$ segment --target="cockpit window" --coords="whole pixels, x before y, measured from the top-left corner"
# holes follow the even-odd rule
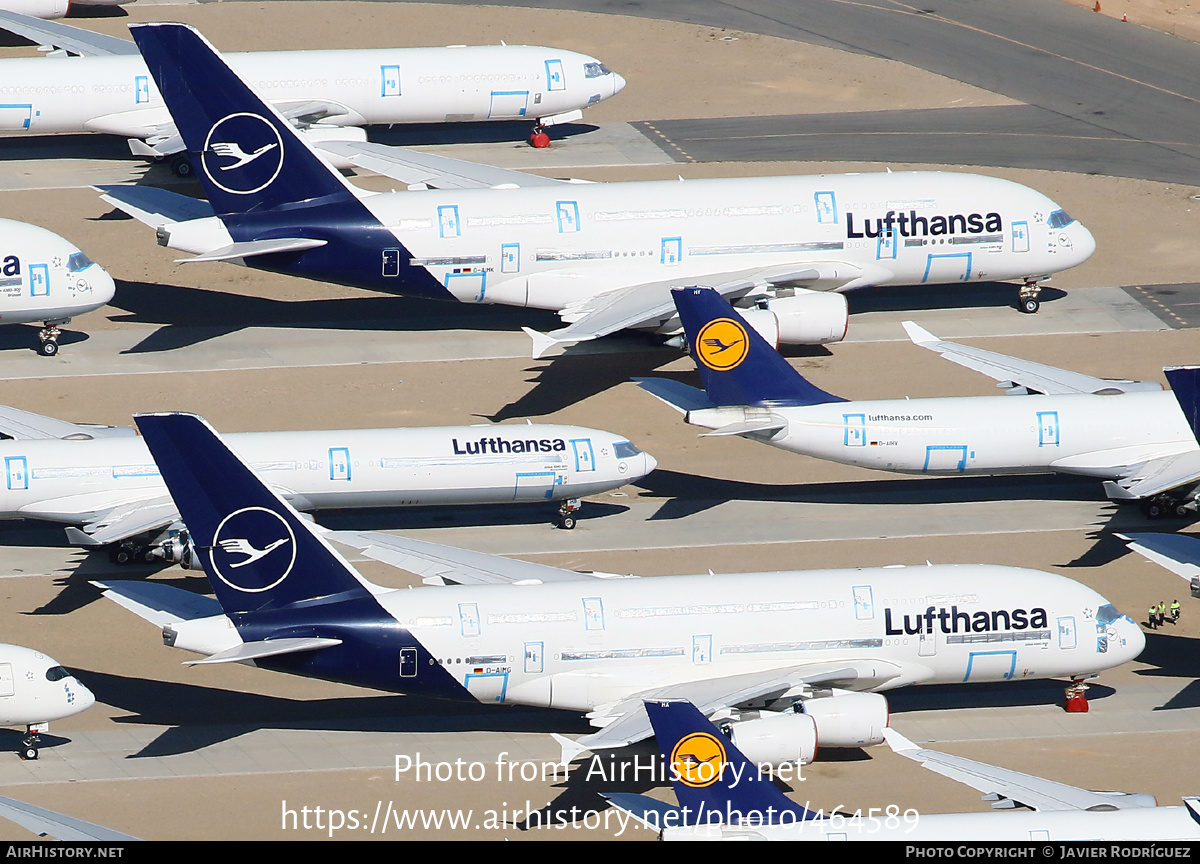
[[[612,73],[603,63],[597,62],[584,64],[585,78],[591,78],[602,77]]]
[[[1065,227],[1075,221],[1064,209],[1058,209],[1050,214],[1047,221],[1048,227],[1052,229],[1057,229]]]
[[[637,455],[642,452],[635,445],[628,441],[622,441],[614,444],[614,454],[619,459],[623,459],[630,458]]]
[[[68,271],[73,273],[81,271],[93,265],[93,263],[83,252],[76,252],[69,257],[67,267]]]
[[[68,670],[61,666],[54,666],[49,668],[48,668],[45,674],[48,681],[55,682],[71,676],[71,674]]]
[[[1096,621],[1098,625],[1107,625],[1126,617],[1116,609],[1115,605],[1109,604],[1105,604],[1098,609],[1096,615]]]

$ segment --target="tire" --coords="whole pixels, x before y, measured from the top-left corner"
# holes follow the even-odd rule
[[[28,746],[22,748],[21,757],[23,760],[30,761],[34,761],[38,759],[39,752],[36,747]]]
[[[1019,305],[1020,311],[1026,314],[1034,314],[1038,312],[1040,307],[1040,300],[1033,298],[1024,298],[1019,301]]]
[[[189,159],[185,156],[176,156],[171,163],[171,169],[175,176],[182,178],[191,178],[194,174],[194,169]]]
[[[113,556],[113,562],[120,566],[126,566],[132,563],[135,559],[135,555],[130,549],[121,548],[116,551]]]
[[[559,524],[559,527],[564,530],[573,530],[576,524],[575,517],[568,515],[561,517]]]
[[[1174,515],[1179,518],[1189,518],[1191,515],[1191,510],[1183,503],[1175,504],[1174,511]]]
[[[1145,516],[1151,519],[1158,519],[1162,517],[1163,513],[1163,508],[1160,502],[1154,501],[1149,501],[1144,504],[1142,509]]]
[[[58,353],[59,347],[57,343],[51,339],[40,344],[38,348],[38,352],[40,355],[49,357],[54,356]]]

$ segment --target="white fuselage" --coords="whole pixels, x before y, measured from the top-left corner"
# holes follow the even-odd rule
[[[1007,567],[942,565],[929,567],[584,580],[541,584],[452,586],[376,593],[375,599],[464,690],[480,702],[544,706],[581,711],[665,685],[820,664],[853,664],[859,671],[856,689],[884,690],[915,684],[1005,681],[1092,674],[1135,658],[1145,646],[1141,630],[1088,587],[1052,574]],[[181,622],[169,644],[209,654],[235,647],[240,640],[224,615]],[[432,673],[414,662],[407,677],[402,666],[376,687],[418,693]]]
[[[74,317],[104,306],[115,296],[115,282],[101,266],[92,262],[71,243],[50,231],[30,224],[0,218],[0,324],[43,322],[63,323]]]
[[[909,473],[942,474],[1060,472],[1115,479],[1133,465],[1198,449],[1196,441],[1173,393],[1166,390],[1100,395],[1089,394],[968,397],[841,402],[799,407],[701,409],[687,414],[689,423],[715,429],[762,413],[787,418],[787,427],[775,433],[751,436],[785,450],[861,467]]]
[[[662,833],[663,840],[724,840],[851,841],[932,842],[962,841],[966,843],[1005,841],[1047,842],[1052,841],[1145,841],[1200,840],[1200,824],[1184,805],[1109,811],[1032,811],[938,814],[920,814],[910,822],[880,812],[776,826],[743,827],[719,824],[666,828]]]
[[[85,710],[95,702],[95,696],[73,676],[53,659],[39,652],[16,645],[0,644],[0,726],[13,726],[38,724],[64,718]]]
[[[803,284],[815,288],[1003,280],[1053,273],[1082,263],[1094,250],[1094,239],[1078,221],[1052,231],[1044,218],[1058,207],[1042,194],[1021,185],[990,177],[932,172],[610,183],[503,189],[404,192],[371,196],[362,201],[413,256],[413,269],[423,268],[453,297],[468,303],[494,303],[557,310],[618,287],[663,282],[675,285],[714,284],[721,275],[751,270],[818,271],[822,278]],[[882,234],[887,213],[892,212],[891,237]],[[904,208],[904,229],[895,217]]]
[[[550,501],[599,494],[640,478],[656,466],[652,457],[634,449],[624,437],[597,430],[571,426],[515,425],[252,433],[227,434],[229,445],[271,486],[299,509]],[[166,496],[168,492],[141,437],[124,436],[77,440],[44,439],[0,441],[6,476],[0,487],[0,516],[37,518],[79,525],[126,504]]]
[[[281,111],[306,103],[325,103],[336,111],[318,124],[332,127],[398,123],[431,123],[544,118],[576,110],[614,95],[625,85],[622,77],[603,68],[595,59],[575,52],[531,46],[468,46],[441,48],[374,49],[260,52],[226,55],[233,68]],[[17,133],[102,132],[136,139],[157,136],[172,120],[141,57],[133,56],[14,58],[0,60],[0,134]]]

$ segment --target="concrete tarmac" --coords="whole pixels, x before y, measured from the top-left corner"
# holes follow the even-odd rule
[[[786,454],[748,441],[703,439],[628,378],[658,374],[697,384],[692,361],[631,334],[579,346],[556,358],[532,362],[520,326],[551,327],[552,315],[422,303],[221,266],[181,266],[136,223],[115,218],[86,186],[107,177],[173,185],[163,170],[129,161],[120,144],[93,138],[0,143],[0,196],[8,216],[31,219],[74,239],[121,280],[114,306],[73,323],[58,358],[39,358],[30,351],[31,327],[0,330],[0,402],[68,419],[126,424],[134,411],[196,410],[224,431],[372,426],[547,420],[619,430],[660,459],[660,470],[639,484],[589,501],[575,532],[556,531],[543,507],[320,513],[329,525],[395,531],[560,566],[645,575],[982,561],[1049,570],[1086,582],[1137,619],[1149,603],[1182,597],[1184,619],[1154,635],[1139,662],[1100,676],[1089,715],[1065,715],[1058,682],[917,689],[890,697],[896,729],[949,751],[1086,787],[1151,792],[1165,805],[1198,790],[1178,759],[1200,743],[1200,610],[1178,578],[1126,552],[1112,532],[1168,527],[1105,501],[1097,483],[1066,477],[917,478],[875,473]],[[583,720],[562,712],[465,706],[387,695],[238,666],[183,668],[188,655],[162,646],[154,628],[100,597],[91,579],[153,579],[204,592],[205,580],[196,572],[119,567],[67,546],[59,525],[0,522],[0,617],[8,641],[40,648],[75,670],[100,699],[92,710],[54,725],[38,763],[0,758],[4,793],[152,839],[476,838],[549,839],[613,837],[621,829],[610,814],[524,830],[528,808],[599,810],[602,790],[644,791],[672,801],[665,785],[628,773],[653,747],[579,769],[568,779],[520,780],[521,767],[558,758],[550,733],[584,734]],[[630,78],[626,93],[587,112],[597,130],[567,135],[547,155],[512,141],[457,138],[452,155],[597,180],[877,168],[878,164],[705,163],[670,154],[641,132],[639,124],[763,114],[782,129],[797,111],[883,112],[889,109],[1011,111],[1021,102],[1052,111],[1060,82],[1041,67],[1017,70],[1001,81],[963,67],[970,55],[1007,62],[980,49],[1075,23],[1051,3],[1031,5],[1020,35],[953,2],[936,26],[987,30],[941,58],[921,59],[839,36],[837,16],[897,15],[916,28],[915,15],[866,4],[760,4],[662,4],[657,16],[730,14],[744,30],[543,10],[339,3],[130,6],[129,18],[190,19],[228,50],[258,47],[286,8],[290,48],[331,42],[438,44],[520,39],[589,51]],[[1194,186],[999,168],[1056,198],[1095,232],[1101,248],[1090,263],[1056,279],[1038,316],[1018,315],[1011,286],[972,286],[951,298],[928,289],[854,295],[850,341],[826,348],[789,350],[792,361],[818,385],[849,398],[995,394],[993,382],[907,343],[899,322],[911,318],[944,337],[1091,374],[1162,381],[1161,366],[1195,361]],[[814,806],[918,808],[922,813],[984,809],[976,793],[876,748],[823,755],[792,787]],[[1111,97],[1116,121],[1094,121],[1106,137],[1118,140],[1130,118],[1156,107],[1175,118],[1153,130],[1171,141],[1185,84],[1161,78],[1178,49],[1135,41],[1117,69],[1139,87],[1104,95],[1099,71],[1084,81],[1087,110]],[[387,806],[413,811],[468,810],[495,827],[370,829]],[[480,781],[396,778],[395,760],[419,754],[428,761],[480,763]],[[336,831],[302,827],[304,807],[358,811],[361,827]],[[413,578],[374,562],[360,562],[366,577],[396,588]],[[1107,33],[1089,25],[1063,44],[1086,53]],[[431,130],[392,130],[397,139],[429,147]],[[794,10],[812,10],[811,34],[800,35]],[[125,18],[85,22],[118,34]],[[0,825],[0,838],[29,839],[21,829]],[[50,158],[31,160],[30,146],[45,147]],[[386,189],[389,181],[366,177],[355,182]]]

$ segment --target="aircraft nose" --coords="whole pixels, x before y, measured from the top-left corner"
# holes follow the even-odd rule
[[[1125,645],[1127,653],[1127,660],[1130,661],[1135,659],[1142,654],[1146,646],[1146,638],[1144,633],[1138,624],[1126,618],[1124,622],[1126,631],[1125,636]]]
[[[106,304],[112,300],[115,295],[115,279],[103,268],[96,264],[92,271],[86,274],[96,300]]]
[[[658,463],[654,457],[648,453],[643,453],[644,463],[644,467],[642,475],[644,477],[656,469]]]
[[[1073,246],[1078,258],[1078,264],[1086,261],[1095,251],[1096,247],[1096,243],[1094,238],[1090,231],[1080,223],[1077,227],[1076,235],[1073,239]]]
[[[75,687],[72,688],[75,697],[71,706],[80,712],[89,708],[96,703],[96,697],[90,690],[75,678]]]
[[[615,95],[623,90],[626,85],[626,79],[618,73],[613,73],[614,84],[613,95]]]

